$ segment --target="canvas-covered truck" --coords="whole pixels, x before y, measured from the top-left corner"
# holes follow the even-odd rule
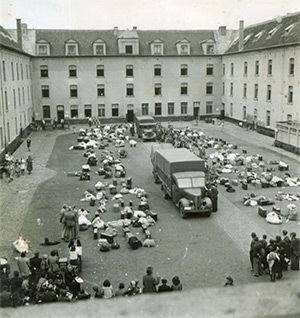
[[[157,136],[156,131],[156,123],[153,117],[151,116],[136,116],[135,119],[135,123],[138,136],[140,138],[144,141],[155,141]]]
[[[190,214],[195,213],[199,213],[209,217],[213,209],[212,208],[212,199],[207,195],[207,191],[205,184],[207,165],[205,161],[199,158],[194,154],[188,150],[183,148],[174,148],[160,149],[156,147],[152,147],[151,154],[151,159],[153,166],[153,175],[156,183],[160,182],[166,198],[171,198],[179,209],[182,218],[186,218]]]

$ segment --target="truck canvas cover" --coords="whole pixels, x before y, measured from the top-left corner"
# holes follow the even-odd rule
[[[166,175],[172,176],[170,175],[177,172],[194,171],[205,171],[205,161],[199,158],[194,154],[189,151],[189,150],[181,148],[174,148],[172,149],[159,149],[155,152],[154,157],[153,163]]]

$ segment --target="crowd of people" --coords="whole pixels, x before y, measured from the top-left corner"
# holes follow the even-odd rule
[[[8,182],[12,182],[14,179],[14,177],[19,177],[26,174],[26,172],[30,175],[33,169],[33,159],[30,154],[26,159],[24,158],[16,158],[9,152],[5,154],[5,155],[1,169]],[[31,150],[31,140],[29,137],[26,141],[27,148],[30,153]]]
[[[261,240],[253,231],[251,234],[251,241],[249,254],[252,270],[255,277],[261,276],[265,274],[270,275],[270,280],[274,282],[277,279],[281,279],[283,276],[283,272],[288,270],[289,266],[291,270],[299,271],[300,242],[300,240],[295,232],[289,233],[283,229],[282,234],[268,240],[267,235],[263,234]]]
[[[26,306],[34,304],[60,302],[71,302],[93,298],[98,298],[107,299],[120,296],[133,296],[150,293],[158,293],[176,291],[180,291],[183,289],[182,284],[178,276],[173,277],[169,285],[168,280],[153,274],[153,268],[149,266],[146,270],[146,274],[143,276],[141,287],[138,280],[131,280],[127,287],[123,282],[119,283],[117,288],[114,288],[110,281],[106,278],[103,282],[93,286],[93,294],[88,292],[87,288],[83,286],[83,281],[78,275],[75,264],[70,262],[64,270],[60,267],[58,252],[57,250],[52,250],[49,256],[45,255],[41,257],[37,251],[32,258],[28,258],[25,253],[21,253],[17,261],[19,271],[14,271],[11,278],[10,266],[6,258],[2,258],[0,264],[0,276],[1,282],[0,303],[1,307],[9,307]]]

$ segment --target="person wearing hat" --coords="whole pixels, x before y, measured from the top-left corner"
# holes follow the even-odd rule
[[[39,256],[39,252],[35,252],[33,257],[29,259],[30,269],[32,273],[39,273],[41,268],[42,257],[41,259]]]
[[[146,275],[143,276],[143,293],[155,293],[157,292],[157,288],[155,287],[159,284],[160,278],[158,277],[154,277],[153,272],[153,268],[150,266],[148,266],[146,270]]]
[[[291,240],[291,270],[295,270],[299,271],[299,265],[300,247],[300,240],[297,236],[295,232],[293,232],[290,234]]]

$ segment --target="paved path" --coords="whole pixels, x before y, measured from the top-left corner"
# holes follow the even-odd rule
[[[57,136],[68,133],[70,131],[54,130],[52,131],[43,131],[33,132],[30,137],[32,141],[31,146],[31,153],[27,149],[26,142],[23,142],[13,155],[16,158],[27,158],[29,154],[33,157],[33,171],[31,175],[27,174],[19,178],[15,177],[13,181],[9,183],[5,179],[1,179],[0,200],[0,255],[7,256],[12,255],[12,242],[18,238],[22,226],[28,210],[29,205],[38,186],[45,181],[55,175],[55,171],[51,170],[47,168],[47,163],[53,149]]]

